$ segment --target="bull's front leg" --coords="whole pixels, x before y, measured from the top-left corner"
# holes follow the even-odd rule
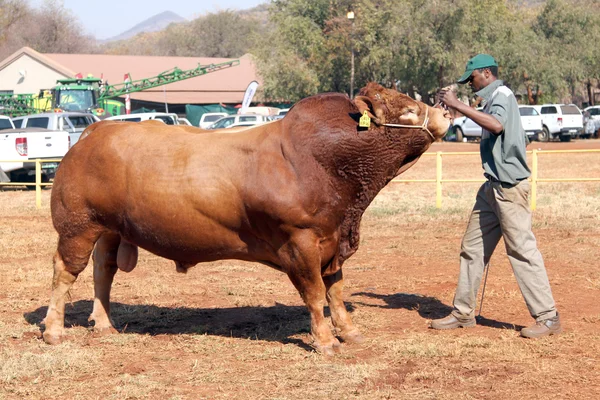
[[[287,263],[285,270],[293,284],[299,292],[307,307],[311,317],[311,332],[313,339],[312,346],[319,352],[326,355],[332,355],[336,352],[340,352],[340,342],[333,335],[324,316],[324,307],[326,300],[326,287],[321,274],[320,257],[318,249],[316,244],[316,240],[308,235],[304,235],[305,237],[289,247],[286,252]]]
[[[327,292],[327,300],[329,304],[332,320],[332,322],[338,334],[344,342],[353,343],[361,343],[364,339],[360,332],[353,324],[350,316],[346,309],[343,300],[343,274],[340,268],[335,274],[323,277]]]

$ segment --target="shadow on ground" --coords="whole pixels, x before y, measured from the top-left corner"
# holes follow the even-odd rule
[[[370,304],[354,300],[354,304],[363,306],[396,309],[416,310],[422,318],[429,319],[433,319],[442,318],[450,314],[453,308],[443,303],[434,297],[423,296],[418,294],[401,293],[389,294],[379,294],[371,292],[359,292],[351,294],[354,296],[362,296],[383,301],[385,305],[375,304]],[[477,317],[477,323],[482,326],[490,327],[500,329],[507,329],[520,331],[524,326],[494,320],[483,317]]]
[[[163,307],[151,305],[135,305],[112,302],[111,307],[111,314],[116,329],[123,333],[158,335],[203,334],[280,342],[284,344],[291,343],[308,350],[312,348],[301,340],[292,336],[310,332],[310,316],[305,306],[289,306],[280,304],[270,307],[201,308],[175,307]],[[82,300],[67,304],[65,311],[65,328],[78,326],[91,327],[93,323],[87,322],[94,303],[88,300]],[[35,310],[24,314],[25,321],[33,325],[37,325],[43,330],[41,323],[47,312],[47,307],[40,307]],[[351,312],[355,309],[351,304],[347,304],[347,311]],[[329,315],[327,307],[324,314]]]

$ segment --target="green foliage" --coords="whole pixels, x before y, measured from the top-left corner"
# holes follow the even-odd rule
[[[575,97],[583,82],[598,78],[600,71],[598,53],[595,46],[598,42],[600,26],[598,0],[551,0],[545,3],[510,0],[369,0],[343,1],[273,0],[269,12],[273,41],[268,44],[271,50],[265,51],[265,44],[257,43],[253,49],[266,86],[273,88],[264,93],[267,98],[275,92],[278,98],[298,99],[311,92],[332,91],[349,92],[351,49],[355,54],[355,87],[360,88],[370,81],[378,81],[387,86],[394,86],[411,95],[431,96],[441,87],[454,82],[463,71],[467,59],[480,52],[493,54],[499,61],[501,77],[518,93],[525,94],[529,89],[548,101],[558,101],[566,97]],[[291,85],[285,80],[293,78],[284,72],[287,64],[301,85]],[[351,8],[356,13],[353,22],[346,19],[345,12]],[[463,94],[469,89],[461,87]]]
[[[351,59],[354,53],[354,94],[369,81],[376,81],[414,96],[418,94],[430,102],[439,88],[454,82],[463,72],[466,61],[480,51],[494,55],[500,64],[500,77],[527,101],[528,92],[532,101],[558,101],[582,103],[588,99],[584,89],[597,85],[600,78],[600,57],[596,46],[600,41],[600,0],[272,0],[267,4],[242,12],[227,10],[207,14],[188,22],[172,25],[160,32],[144,33],[127,40],[94,47],[91,39],[81,35],[84,30],[60,0],[45,0],[40,10],[34,10],[21,0],[0,0],[0,59],[23,46],[29,46],[41,52],[64,53],[91,52],[118,54],[236,58],[250,52],[264,81],[258,96],[264,100],[292,102],[316,93],[330,91],[350,93]],[[356,18],[348,20],[346,12],[353,10]],[[468,87],[460,87],[461,95],[470,94]]]

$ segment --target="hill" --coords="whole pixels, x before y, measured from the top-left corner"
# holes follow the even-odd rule
[[[150,18],[136,25],[130,29],[116,36],[104,40],[103,42],[109,42],[123,40],[133,37],[142,32],[154,32],[163,30],[172,23],[180,23],[188,20],[171,11],[165,11]]]

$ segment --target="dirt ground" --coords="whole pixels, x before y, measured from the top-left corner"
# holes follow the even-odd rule
[[[96,337],[87,322],[93,299],[92,267],[88,266],[74,286],[66,313],[67,341],[57,346],[47,346],[40,338],[40,326],[49,300],[56,235],[51,224],[48,189],[43,192],[43,208],[37,211],[32,191],[0,190],[0,399],[364,399],[591,399],[600,398],[600,223],[600,182],[561,182],[540,184],[533,228],[543,255],[564,328],[560,336],[534,340],[521,339],[517,330],[532,323],[501,243],[492,259],[481,315],[475,328],[441,332],[428,329],[429,320],[449,314],[457,277],[460,242],[479,183],[445,183],[442,209],[435,209],[435,185],[428,183],[392,183],[380,193],[362,219],[360,250],[344,264],[347,308],[367,340],[361,345],[343,345],[342,353],[329,359],[310,350],[309,316],[298,294],[285,275],[259,264],[230,261],[200,264],[185,274],[176,274],[174,263],[142,251],[137,268],[129,274],[118,272],[112,290],[113,319],[120,334]],[[600,153],[547,154],[540,161],[541,176],[600,178]],[[444,161],[444,175],[482,177],[477,156],[466,156]],[[570,143],[532,143],[528,149],[600,149],[600,140],[583,140]],[[404,176],[413,179],[435,177],[434,157],[424,158]],[[430,151],[478,151],[477,143],[435,143]]]

